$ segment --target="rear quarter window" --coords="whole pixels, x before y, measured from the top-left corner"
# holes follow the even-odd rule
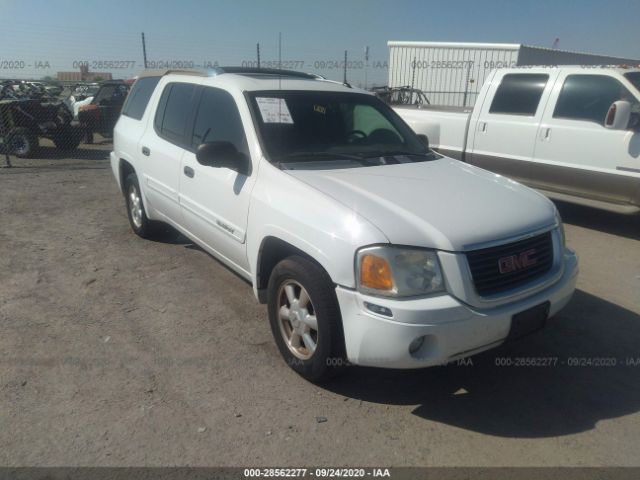
[[[157,76],[152,77],[145,77],[136,81],[128,95],[122,110],[122,115],[141,121],[151,96],[161,77]]]

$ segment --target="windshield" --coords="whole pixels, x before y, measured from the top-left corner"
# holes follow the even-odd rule
[[[639,93],[640,91],[640,72],[629,72],[624,75],[626,79],[630,81],[634,86]]]
[[[250,98],[266,154],[271,161],[279,164],[301,162],[322,162],[333,161],[343,167],[363,166],[431,160],[438,157],[429,151],[413,131],[388,107],[374,96],[356,93],[311,91],[269,91],[265,92],[253,92]]]

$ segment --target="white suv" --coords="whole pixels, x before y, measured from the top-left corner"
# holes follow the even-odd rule
[[[188,71],[144,72],[133,86],[115,129],[112,170],[125,196],[131,228],[143,238],[156,234],[159,221],[173,226],[252,284],[257,298],[267,305],[275,341],[288,364],[305,378],[321,382],[348,363],[393,368],[426,367],[469,356],[538,329],[568,302],[575,288],[578,258],[566,247],[561,221],[553,204],[535,191],[502,177],[435,153],[387,106],[367,92],[299,72],[226,68],[203,73]]]

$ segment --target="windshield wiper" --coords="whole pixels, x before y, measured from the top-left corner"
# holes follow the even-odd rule
[[[396,150],[398,151],[376,151],[363,153],[362,158],[386,157],[393,156],[427,156],[428,152],[419,153],[406,151]]]
[[[278,157],[278,160],[281,161],[285,159],[304,158],[312,158],[316,159],[320,157],[323,157],[328,160],[337,160],[342,159],[353,160],[361,162],[365,158],[358,155],[353,155],[341,153],[323,152],[292,152]]]

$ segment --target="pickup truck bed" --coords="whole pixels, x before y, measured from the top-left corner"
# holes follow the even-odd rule
[[[469,123],[473,109],[465,107],[436,106],[432,105],[418,106],[411,105],[394,107],[396,111],[416,132],[427,136],[431,147],[445,155],[459,160],[463,159],[465,149]]]

